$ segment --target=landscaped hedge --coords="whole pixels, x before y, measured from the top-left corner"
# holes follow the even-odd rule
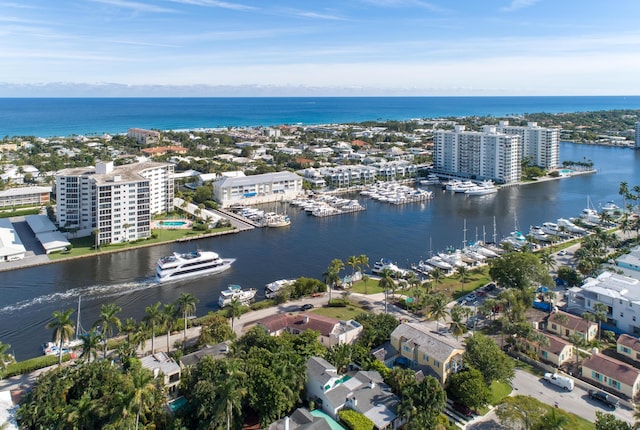
[[[40,209],[36,208],[34,209],[18,210],[8,211],[10,210],[0,212],[0,218],[5,218],[22,216],[31,215],[36,215],[40,213]]]
[[[31,372],[40,369],[58,364],[58,356],[46,355],[47,356],[38,357],[14,363],[8,365],[5,371],[0,374],[4,378],[6,378]],[[63,362],[70,360],[70,354],[66,353],[62,356]]]
[[[348,429],[353,430],[373,430],[374,426],[373,422],[365,416],[360,413],[353,410],[348,409],[344,409],[340,411],[339,410],[338,414],[341,421]]]

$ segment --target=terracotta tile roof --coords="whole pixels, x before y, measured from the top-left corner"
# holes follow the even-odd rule
[[[365,147],[370,146],[370,144],[368,142],[360,140],[353,140],[351,143],[352,146]]]
[[[558,356],[567,346],[571,346],[571,343],[559,337],[546,333],[542,332],[538,332],[542,334],[549,340],[549,346],[541,346],[540,349],[543,350],[548,351]]]
[[[286,328],[290,330],[295,330],[301,332],[308,329],[318,331],[323,336],[329,336],[334,328],[340,321],[336,319],[310,313],[302,313],[296,315],[280,314],[267,317],[256,322],[264,327],[271,333],[277,332]]]
[[[640,376],[640,370],[630,365],[602,354],[594,354],[583,361],[583,368],[586,367],[624,384],[633,387]]]
[[[588,321],[581,317],[568,313],[562,311],[558,311],[551,316],[550,321],[559,325],[567,328],[571,330],[580,332],[582,333],[586,333],[590,327],[598,325],[594,322]],[[562,323],[555,319],[555,315],[563,315],[567,317],[567,323],[562,322]]]
[[[626,346],[634,351],[640,352],[640,340],[636,337],[627,334],[623,334],[618,338],[617,343],[620,345]]]

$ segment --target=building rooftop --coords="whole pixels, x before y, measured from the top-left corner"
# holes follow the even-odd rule
[[[53,187],[49,186],[32,186],[30,187],[15,187],[0,191],[0,197],[11,197],[32,194],[51,193]]]
[[[580,289],[589,291],[616,299],[624,298],[631,301],[640,303],[640,280],[606,271],[594,278],[587,278]]]
[[[586,367],[624,384],[633,387],[640,376],[640,370],[630,365],[602,354],[593,354],[583,361],[583,368]]]
[[[76,168],[65,169],[58,172],[56,176],[92,176],[98,185],[117,182],[137,182],[146,179],[139,174],[143,171],[154,168],[173,165],[169,163],[151,162],[143,162],[141,163],[136,163],[119,166],[114,166],[112,171],[103,174],[97,173],[95,166],[82,167]]]
[[[588,321],[581,317],[565,312],[561,311],[557,311],[552,314],[549,318],[549,323],[554,323],[567,328],[571,330],[586,333],[590,327],[598,325],[594,322]],[[555,315],[563,315],[567,317],[567,322],[561,322],[555,319]]]
[[[627,347],[634,351],[639,352],[640,352],[640,339],[637,338],[628,334],[623,334],[618,337],[617,344]]]
[[[294,315],[284,314],[279,314],[266,317],[256,322],[266,328],[271,334],[287,328],[298,331],[313,330],[318,331],[323,336],[328,336],[340,325],[341,321],[336,319],[320,315],[309,313],[303,313]]]
[[[456,343],[453,343],[453,339],[449,339],[447,335],[433,331],[425,325],[413,323],[403,323],[396,327],[390,337],[402,337],[406,341],[413,342],[421,349],[428,352],[430,356],[441,362],[446,361],[455,351],[463,352],[463,348]]]

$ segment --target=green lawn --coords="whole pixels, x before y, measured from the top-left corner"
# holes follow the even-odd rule
[[[367,280],[365,289],[365,282],[361,280],[354,283],[349,290],[351,292],[365,294],[374,294],[383,292],[382,288],[379,287],[379,283],[378,279],[372,279]]]
[[[205,232],[192,230],[174,229],[159,229],[151,231],[158,237],[145,239],[133,242],[126,242],[117,244],[103,245],[96,251],[94,248],[93,236],[88,236],[70,240],[73,246],[69,252],[48,254],[51,260],[58,260],[68,258],[90,255],[95,255],[100,253],[117,251],[136,248],[142,246],[149,246],[167,242],[173,242],[180,239],[196,238],[205,234]],[[214,234],[232,230],[232,227],[227,227],[210,230],[209,234]]]
[[[326,307],[316,308],[311,312],[321,315],[342,320],[347,320],[354,319],[355,316],[364,312],[370,312],[363,309],[356,304],[351,304],[344,307]]]
[[[509,396],[512,391],[512,388],[510,384],[502,382],[493,381],[490,388],[491,390],[490,404],[495,405],[501,402],[505,397]]]

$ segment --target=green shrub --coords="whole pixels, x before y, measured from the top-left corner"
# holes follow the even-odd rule
[[[275,301],[271,299],[267,299],[262,301],[251,304],[250,308],[253,310],[258,310],[268,308],[276,305]]]
[[[14,363],[8,365],[3,375],[6,378],[18,375],[29,373],[36,370],[55,365],[58,363],[58,356],[46,355],[47,356],[38,357]],[[66,353],[62,355],[63,362],[70,361],[70,354]]]
[[[348,429],[353,430],[373,430],[374,426],[373,422],[365,416],[358,412],[348,409],[343,409],[338,412],[338,415],[341,421]]]
[[[332,299],[332,300],[328,302],[327,306],[330,307],[346,307],[348,302],[342,299]]]

